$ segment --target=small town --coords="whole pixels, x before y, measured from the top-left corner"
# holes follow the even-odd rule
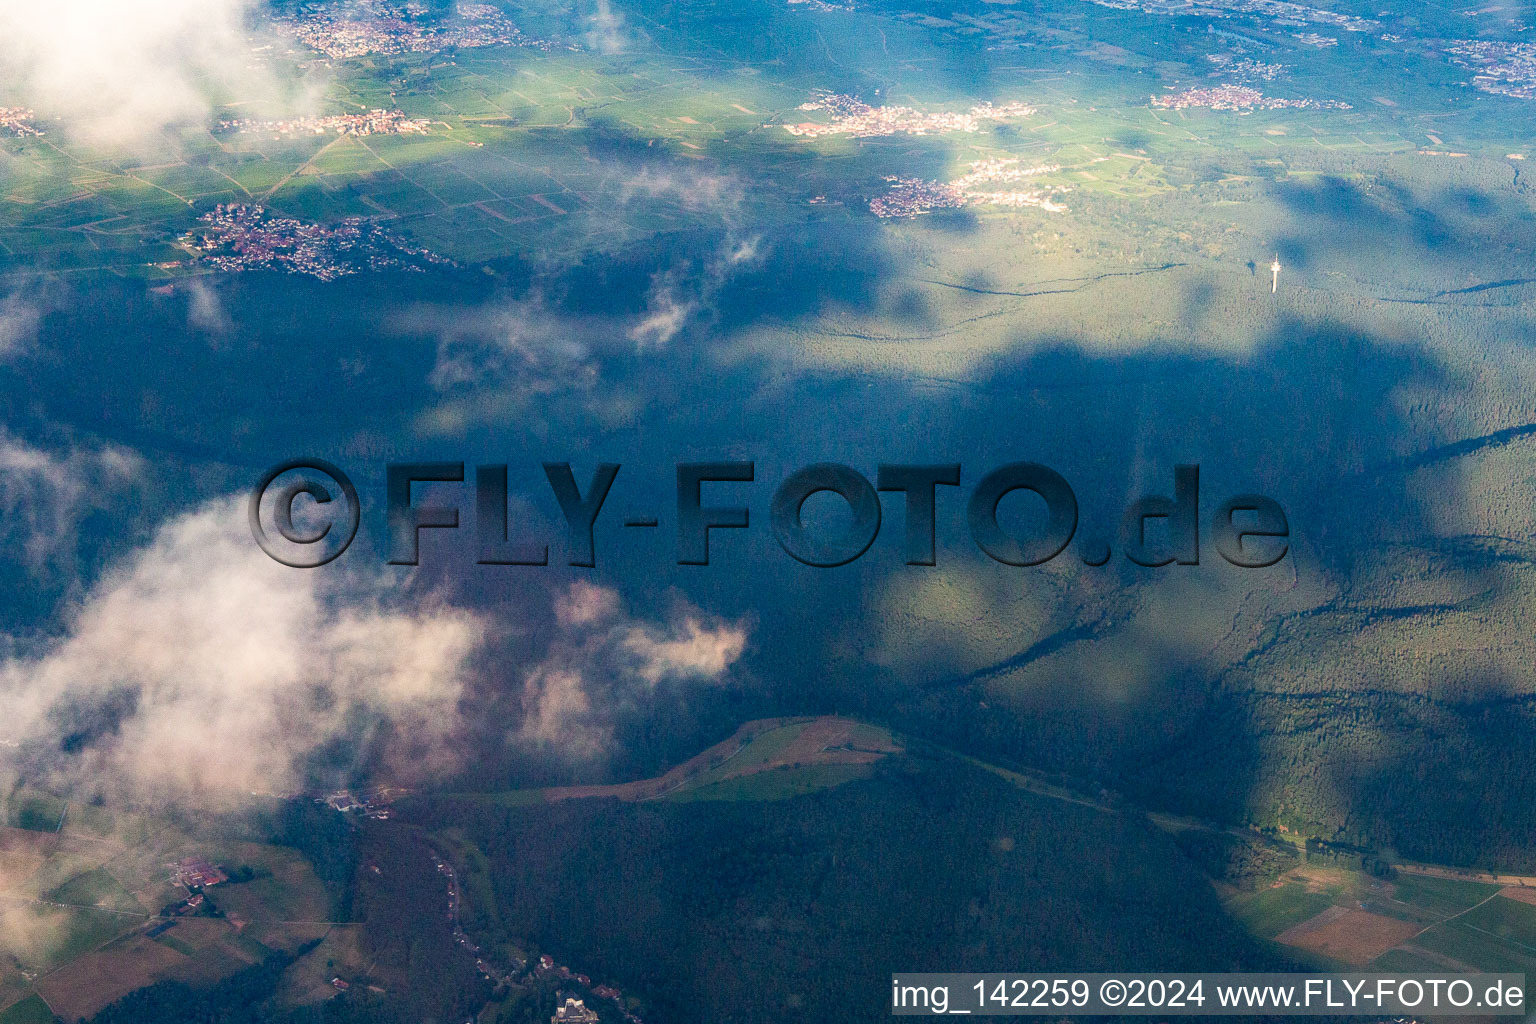
[[[31,109],[22,107],[0,107],[0,132],[15,137],[33,137],[41,136],[46,133],[34,124],[34,113]]]
[[[424,270],[426,265],[453,266],[452,261],[402,240],[371,221],[353,216],[328,226],[268,213],[263,206],[252,204],[221,204],[199,218],[200,229],[182,238],[211,269],[227,272],[267,269],[310,275],[326,282],[363,271]]]
[[[1246,81],[1260,80],[1265,81],[1272,81],[1281,76],[1285,70],[1284,65],[1261,62],[1250,58],[1240,58],[1225,54],[1208,54],[1205,59],[1217,67],[1221,72]]]
[[[302,43],[336,60],[376,54],[433,53],[456,48],[465,49],[495,46],[515,46],[551,50],[555,43],[525,35],[492,4],[462,3],[455,8],[456,20],[447,24],[433,19],[427,5],[414,0],[399,5],[380,0],[360,0],[351,4],[328,2],[304,7],[296,17],[276,20],[278,25],[285,27]]]
[[[314,797],[314,802],[327,806],[341,814],[357,813],[374,820],[387,820],[392,816],[391,803],[409,791],[387,786],[380,786],[355,795],[350,789],[341,789]]]
[[[921,179],[888,176],[889,191],[870,200],[870,211],[880,218],[912,218],[938,209],[960,208],[972,203],[1017,208],[1037,208],[1050,213],[1068,212],[1068,207],[1054,200],[1054,189],[996,189],[983,186],[1021,182],[1039,175],[1061,170],[1056,164],[1021,168],[1016,158],[992,158],[973,162],[967,174],[951,182],[925,181]]]
[[[812,138],[845,134],[856,138],[887,136],[902,133],[917,135],[955,131],[977,132],[984,121],[1003,121],[1031,116],[1036,108],[1016,102],[995,106],[989,103],[978,104],[965,112],[922,112],[907,106],[872,106],[846,94],[822,93],[797,109],[808,111],[825,111],[834,117],[830,122],[807,122],[783,126],[792,136]]]
[[[341,135],[367,136],[372,135],[423,134],[429,131],[431,123],[428,119],[415,119],[407,117],[403,111],[379,108],[365,113],[305,116],[271,120],[249,119],[224,120],[218,123],[217,129],[228,132],[294,135],[321,135],[331,132]]]
[[[1254,87],[1232,84],[1197,88],[1149,97],[1154,108],[1178,110],[1196,108],[1226,111],[1272,110],[1279,109],[1311,109],[1350,110],[1352,105],[1337,101],[1321,101],[1308,98],[1294,99],[1267,97]]]
[[[855,5],[848,3],[830,3],[825,0],[786,0],[787,5],[805,10],[820,12],[829,12],[836,11],[851,12],[856,10]]]
[[[1278,26],[1323,25],[1349,32],[1371,32],[1380,28],[1381,22],[1282,0],[1091,0],[1094,4],[1120,10],[1134,10],[1149,14],[1171,16],[1200,16],[1219,19],[1246,15],[1262,21],[1267,20]]]
[[[886,194],[870,199],[870,211],[880,218],[910,218],[940,209],[964,207],[966,201],[957,188],[947,183],[911,178],[888,176],[889,190]]]
[[[453,865],[435,852],[431,858],[436,869],[447,881],[447,915],[457,945],[476,957],[476,967],[480,974],[499,987],[509,987],[526,978],[553,979],[575,982],[597,999],[613,1002],[615,1011],[629,1024],[643,1024],[642,1018],[625,1007],[622,990],[610,985],[593,983],[591,978],[555,961],[551,955],[543,954],[531,965],[519,959],[506,966],[498,966],[490,961],[489,954],[472,940],[461,924],[461,887]],[[600,1019],[595,1010],[586,1006],[581,998],[560,991],[557,997],[557,1012],[551,1020],[563,1024],[594,1024]]]
[[[1474,88],[1487,93],[1523,99],[1536,98],[1536,44],[1481,40],[1465,40],[1455,42],[1446,47],[1446,54],[1455,63],[1476,73],[1471,81]]]

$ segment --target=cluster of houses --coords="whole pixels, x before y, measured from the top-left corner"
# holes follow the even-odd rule
[[[555,45],[549,41],[525,35],[494,5],[474,3],[458,3],[450,20],[437,17],[422,3],[412,0],[399,4],[378,0],[354,0],[350,4],[324,3],[305,5],[296,17],[277,20],[303,43],[331,58],[342,59],[375,54],[425,53],[503,45],[550,50]]]
[[[35,125],[33,111],[27,108],[0,106],[0,133],[17,137],[40,136],[46,134]]]
[[[1177,110],[1191,108],[1234,111],[1288,109],[1322,109],[1345,110],[1351,109],[1350,104],[1338,101],[1325,100],[1321,101],[1308,98],[1291,99],[1266,96],[1254,87],[1235,84],[1224,84],[1219,86],[1201,87],[1151,97],[1151,105],[1156,108]]]
[[[328,806],[339,813],[357,813],[374,820],[388,820],[392,814],[390,805],[398,794],[395,790],[384,786],[358,795],[347,789],[341,789],[315,798],[315,802]]]
[[[907,106],[872,106],[852,96],[833,93],[819,93],[816,98],[800,106],[799,110],[828,112],[833,116],[830,122],[805,122],[783,126],[789,134],[802,137],[845,135],[860,138],[884,136],[902,133],[917,135],[948,132],[977,132],[985,121],[1005,121],[1032,115],[1036,109],[1023,103],[1013,102],[997,105],[981,103],[963,112],[923,112]]]
[[[588,990],[594,998],[613,1001],[618,1010],[628,1024],[642,1024],[641,1018],[624,1007],[622,991],[615,987],[604,984],[593,985],[589,976],[572,972],[568,967],[558,964],[548,953],[540,956],[531,973],[536,977],[555,978],[574,981]],[[572,1001],[583,1012],[591,1015],[586,1017],[561,1017],[557,1008],[557,1014],[552,1020],[556,1022],[583,1021],[595,1021],[599,1018],[592,1009],[584,1006],[582,1000],[573,998],[562,993],[556,999],[564,1000],[567,1007]]]
[[[258,204],[221,204],[198,218],[199,227],[182,239],[210,267],[225,272],[267,269],[306,274],[327,282],[366,270],[421,270],[427,265],[452,266],[452,261],[407,242],[362,217],[350,217],[325,225],[272,214]]]
[[[172,872],[172,879],[175,884],[191,890],[202,890],[228,881],[228,876],[222,869],[199,857],[189,857],[169,866]]]
[[[219,121],[219,130],[246,133],[267,133],[283,135],[321,135],[330,132],[360,136],[407,134],[426,134],[431,126],[430,120],[408,117],[402,110],[378,108],[362,113],[301,116],[279,119],[240,119]]]
[[[911,218],[939,209],[964,207],[973,203],[1014,208],[1033,207],[1049,213],[1067,212],[1068,208],[1056,200],[1057,189],[1049,187],[1029,188],[1018,186],[1028,179],[1060,170],[1058,165],[1021,166],[1015,158],[992,158],[973,162],[968,173],[953,181],[943,182],[887,175],[888,191],[869,200],[870,211],[880,218]]]
[[[187,890],[187,895],[176,903],[168,906],[161,913],[160,918],[152,923],[145,932],[146,936],[153,939],[175,927],[178,919],[199,912],[207,903],[204,890],[226,882],[230,879],[225,871],[204,858],[195,855],[167,865],[172,883]],[[233,916],[230,921],[239,929],[246,923]]]
[[[552,1024],[596,1024],[600,1019],[595,1011],[585,1006],[583,1000],[560,992],[557,996],[557,1006],[555,1014],[551,1018]]]
[[[1452,61],[1475,72],[1472,85],[1480,91],[1522,99],[1536,98],[1536,44],[1493,40],[1458,40],[1446,47],[1446,53]]]

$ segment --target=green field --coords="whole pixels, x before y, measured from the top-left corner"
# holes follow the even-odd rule
[[[1442,918],[1460,913],[1482,902],[1499,890],[1499,886],[1481,882],[1404,874],[1399,874],[1393,881],[1394,890],[1393,899],[1413,906],[1425,912]]]
[[[33,995],[0,1011],[0,1024],[55,1024],[55,1017],[47,1005],[40,997]]]
[[[1400,874],[1388,881],[1362,872],[1328,869],[1321,872],[1303,867],[1285,875],[1278,886],[1229,896],[1225,902],[1230,912],[1255,935],[1270,939],[1334,906],[1410,921],[1423,930],[1369,962],[1371,970],[1406,973],[1448,969],[1494,972],[1523,972],[1536,970],[1536,907],[1497,895],[1499,886],[1461,880]],[[1305,959],[1315,954],[1292,950]]]
[[[79,906],[98,906],[105,909],[131,912],[144,911],[143,907],[106,868],[98,868],[75,876],[44,894],[43,898],[54,902]]]
[[[119,816],[105,808],[87,803],[71,803],[66,819],[64,832],[69,833],[77,833],[102,838],[120,834],[127,823],[132,820],[130,816]]]
[[[55,832],[65,817],[67,802],[61,798],[35,791],[19,790],[11,794],[6,804],[6,824],[13,827],[42,832]]]
[[[1487,971],[1536,972],[1536,907],[1505,898],[1495,898],[1456,918],[1432,929],[1415,940],[1417,944],[1442,955]]]
[[[16,909],[6,906],[4,911],[12,926],[18,929],[21,938],[8,951],[29,970],[46,972],[57,968],[105,944],[142,923],[140,916],[79,907],[60,908],[44,906]]]
[[[803,733],[806,727],[806,723],[793,723],[753,736],[740,752],[731,757],[729,764],[715,769],[691,781],[690,785],[708,785],[711,781],[711,776],[717,773],[745,774],[767,764],[780,755]]]
[[[210,847],[217,862],[237,871],[242,867],[249,867],[255,875],[250,881],[225,883],[212,890],[211,896],[222,909],[239,913],[248,920],[287,921],[328,921],[331,916],[330,899],[309,862],[295,850],[263,844],[243,843],[225,846],[217,845]]]
[[[175,239],[216,203],[260,202],[284,214],[325,222],[347,216],[383,218],[420,243],[469,264],[520,255],[552,260],[700,223],[686,189],[646,190],[644,202],[632,202],[635,162],[659,159],[672,179],[727,177],[741,190],[741,201],[761,223],[791,223],[806,216],[805,201],[820,193],[856,210],[880,190],[885,173],[954,178],[972,160],[999,155],[1060,165],[1040,182],[1071,189],[1075,206],[1120,212],[1217,187],[1238,203],[1244,187],[1323,174],[1374,176],[1396,158],[1417,160],[1414,173],[1437,174],[1415,151],[1439,131],[1475,159],[1500,159],[1517,141],[1497,136],[1498,101],[1483,98],[1453,128],[1441,123],[1436,90],[1457,80],[1446,64],[1415,58],[1420,84],[1401,76],[1402,56],[1376,43],[1343,61],[1274,39],[1265,41],[1287,73],[1266,92],[1350,101],[1350,110],[1157,110],[1147,95],[1207,82],[1211,42],[1189,33],[1158,33],[1149,47],[1144,17],[1062,1],[1038,15],[977,5],[964,22],[925,24],[909,11],[870,16],[880,32],[854,30],[855,19],[790,14],[768,0],[753,0],[728,17],[703,3],[647,26],[654,44],[619,55],[571,51],[470,50],[448,61],[412,53],[337,63],[318,103],[331,112],[391,105],[434,123],[426,136],[297,137],[186,128],[155,152],[124,159],[54,135],[0,142],[10,159],[0,202],[0,246],[56,273],[96,270],[165,275],[197,270]],[[1027,100],[1039,109],[1023,128],[925,138],[793,140],[782,129],[815,86],[843,80],[847,89],[882,80],[885,102],[952,110],[979,101]],[[921,69],[937,47],[968,47],[974,83],[936,81]],[[1036,49],[1041,18],[1051,17],[1055,50]],[[1065,60],[1055,53],[1066,39],[1091,58]],[[977,51],[961,40],[979,36],[1008,44]]]
[[[874,769],[865,765],[814,765],[799,767],[778,767],[712,782],[704,781],[669,794],[665,799],[680,802],[725,800],[730,801],[781,800],[831,788],[872,775]]]
[[[1311,891],[1303,884],[1288,882],[1277,887],[1261,890],[1255,893],[1241,896],[1229,902],[1229,911],[1255,935],[1271,939],[1293,926],[1313,917],[1334,904],[1333,896],[1324,892]]]

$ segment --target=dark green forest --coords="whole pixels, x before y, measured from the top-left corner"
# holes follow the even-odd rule
[[[810,1007],[841,1006],[847,1019],[884,1019],[887,978],[892,970],[1255,969],[1280,965],[1224,914],[1210,885],[1165,836],[1134,816],[1034,797],[987,771],[941,757],[893,759],[876,778],[793,799],[761,802],[636,803],[591,799],[508,808],[458,801],[418,802],[411,815],[421,826],[459,828],[488,856],[502,934],[481,936],[490,943],[518,936],[595,976],[625,978],[627,989],[645,997],[652,1019],[670,1021],[782,1021]]]
[[[996,763],[1055,773],[1116,792],[1138,806],[1232,824],[1285,827],[1304,836],[1392,852],[1412,860],[1521,873],[1535,870],[1536,803],[1528,798],[1536,784],[1536,699],[1521,696],[1456,704],[1417,694],[1387,692],[1249,693],[1218,690],[1191,693],[1175,720],[1152,730],[1082,717],[1084,708],[1062,707],[1029,714],[979,710],[973,693],[959,690],[929,694],[921,705],[906,705],[896,721]]]

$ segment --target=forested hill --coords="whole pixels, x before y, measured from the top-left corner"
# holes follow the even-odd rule
[[[905,756],[884,760],[874,777],[787,799],[622,802],[612,798],[512,805],[459,801],[417,803],[409,816],[422,826],[460,829],[486,854],[500,928],[645,998],[655,1020],[766,1022],[793,1019],[812,1008],[839,1007],[840,1020],[884,1020],[892,971],[1255,969],[1276,964],[1241,928],[1225,916],[1210,885],[1162,834],[1137,817],[1032,795],[989,772],[948,757]]]

